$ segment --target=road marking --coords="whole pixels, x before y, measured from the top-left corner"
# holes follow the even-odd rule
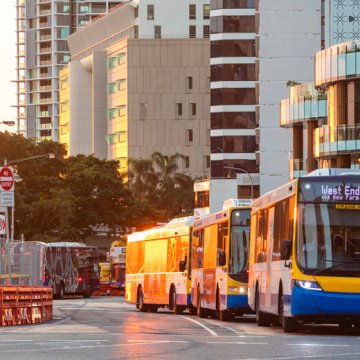
[[[207,322],[214,325],[218,326],[234,333],[239,336],[241,336],[243,335],[236,330],[227,326],[222,325],[217,323],[216,321],[216,323],[210,320],[204,320]]]
[[[243,345],[267,345],[270,343],[263,343],[255,342],[257,343],[243,342],[224,342],[218,341],[220,342],[205,342],[208,344],[226,344]]]
[[[148,340],[144,339],[142,340],[128,340],[129,343],[141,343],[145,344],[152,343],[188,343],[188,341],[184,341],[170,340]]]
[[[295,343],[293,344],[286,344],[289,346],[312,346],[317,347],[315,346],[325,347],[323,346],[330,347],[348,347],[352,345],[344,344],[336,344],[312,343]]]
[[[6,343],[11,342],[31,342],[34,340],[11,340],[1,339],[0,342],[8,342]]]
[[[318,355],[302,355],[296,356],[282,357],[270,358],[266,358],[266,360],[293,360],[297,359],[314,358],[329,358],[330,354],[322,354]],[[331,354],[331,358],[333,359],[336,357],[343,357],[347,356],[360,355],[360,351],[355,353],[349,353]],[[263,356],[260,358],[251,358],[241,359],[244,360],[264,360]],[[326,344],[323,345],[326,346]]]
[[[200,322],[188,317],[183,316],[179,315],[179,317],[183,318],[189,321],[191,321],[195,323],[203,328],[207,331],[213,336],[218,336],[218,334],[205,325]]]

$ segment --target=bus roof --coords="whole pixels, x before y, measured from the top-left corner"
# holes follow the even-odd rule
[[[205,217],[198,219],[194,222],[194,230],[197,229],[202,228],[211,224],[219,223],[228,220],[231,213],[231,210],[238,209],[250,210],[251,206],[249,205],[245,205],[247,206],[238,206],[230,207],[216,213],[211,214]]]
[[[290,196],[294,195],[296,192],[296,184],[298,180],[299,179],[295,179],[295,180],[289,182],[273,190],[266,193],[253,201],[252,206],[252,210],[253,212],[258,210],[261,208],[277,202]]]

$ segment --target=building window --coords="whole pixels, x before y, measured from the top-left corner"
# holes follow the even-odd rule
[[[136,38],[136,40],[139,36],[139,30],[137,25],[135,25],[134,28],[134,38]]]
[[[192,90],[193,88],[193,77],[187,77],[186,80],[187,86],[187,90]]]
[[[147,5],[147,19],[150,20],[154,20],[154,5]]]
[[[176,115],[178,116],[182,116],[182,103],[177,103],[176,106]]]
[[[148,104],[146,103],[141,103],[140,106],[140,119],[146,119],[148,110]]]
[[[189,19],[192,20],[196,19],[196,5],[194,4],[190,4],[189,7]]]
[[[189,28],[189,38],[196,38],[196,26],[194,25],[190,25]]]
[[[186,156],[185,159],[185,167],[188,168],[190,167],[190,161],[189,156]]]
[[[196,103],[190,103],[190,112],[192,116],[196,116]]]
[[[210,19],[210,5],[208,4],[204,4],[203,7],[203,19]]]
[[[206,167],[209,168],[210,168],[211,163],[210,156],[206,156]]]
[[[154,36],[156,39],[160,39],[161,37],[161,26],[154,26]]]
[[[118,115],[119,117],[127,115],[126,114],[126,107],[125,105],[121,105],[117,107],[118,113]]]
[[[136,18],[138,18],[138,5],[135,9],[134,16]]]
[[[193,142],[193,131],[192,129],[188,129],[187,132],[187,141],[189,142]]]
[[[205,38],[209,38],[210,36],[210,26],[208,25],[204,25],[203,28],[203,37]]]

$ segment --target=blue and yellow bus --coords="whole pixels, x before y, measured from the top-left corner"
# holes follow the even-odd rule
[[[253,202],[251,221],[251,229],[249,277],[249,304],[255,311],[258,325],[263,326],[279,322],[285,332],[296,331],[301,323],[335,323],[345,327],[360,327],[360,173],[344,169],[323,169],[297,179],[262,196]]]
[[[191,300],[193,305],[196,309],[199,317],[216,316],[223,321],[230,320],[235,316],[251,312],[248,304],[247,293],[248,271],[248,259],[251,206],[249,202],[242,202],[235,199],[227,200],[225,208],[221,211],[195,221],[193,229],[192,245]]]

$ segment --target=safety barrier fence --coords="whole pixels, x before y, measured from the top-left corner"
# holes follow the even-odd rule
[[[53,293],[51,288],[38,286],[0,286],[0,307],[1,319],[0,326],[24,325],[29,324],[40,323],[52,320],[53,316]]]

